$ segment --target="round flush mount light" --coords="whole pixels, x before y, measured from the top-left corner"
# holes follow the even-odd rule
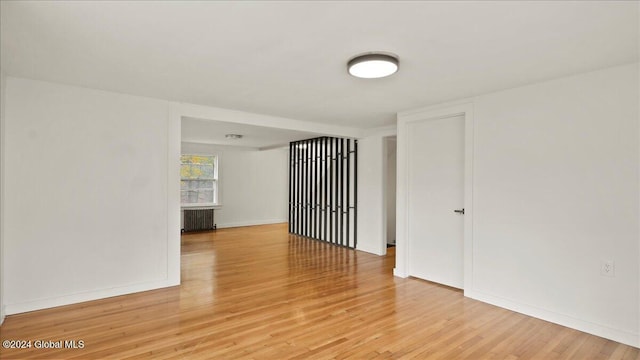
[[[383,52],[368,52],[354,57],[348,61],[348,72],[353,76],[361,78],[380,78],[392,75],[399,69],[399,58],[394,54]]]
[[[228,139],[236,140],[237,139],[241,139],[243,136],[244,135],[236,134],[227,134],[224,136]]]

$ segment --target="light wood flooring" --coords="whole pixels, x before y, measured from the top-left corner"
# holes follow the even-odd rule
[[[45,359],[117,359],[140,358],[163,359],[373,359],[396,358],[435,359],[640,359],[638,349],[466,298],[457,290],[415,279],[393,278],[394,248],[390,248],[388,257],[379,257],[287,234],[286,224],[218,230],[213,232],[182,236],[182,286],[100,300],[23,314],[8,316],[0,329],[0,339],[43,340],[84,340],[84,349],[32,349],[16,350],[0,349],[0,359],[40,358]]]

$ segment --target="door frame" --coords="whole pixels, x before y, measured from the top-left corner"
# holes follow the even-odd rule
[[[406,111],[397,114],[397,175],[396,254],[396,265],[394,269],[394,276],[405,278],[409,276],[408,267],[408,255],[410,251],[409,236],[408,232],[409,226],[408,201],[410,197],[409,190],[409,166],[411,155],[407,133],[410,123],[460,116],[464,117],[464,202],[465,213],[464,217],[463,264],[463,288],[466,293],[472,291],[473,260],[473,139],[474,120],[473,115],[473,103],[469,101],[455,103]]]
[[[397,172],[397,134],[382,137],[383,145],[382,143],[383,151],[382,159],[383,165],[383,203],[383,219],[382,246],[385,256],[388,243],[388,229],[387,222],[389,201],[388,203],[389,185],[388,180],[389,165],[388,156],[389,150],[392,145],[389,143],[393,142],[395,143],[396,159],[396,170],[394,176]],[[397,191],[394,197],[397,198]],[[396,176],[396,182],[397,180],[397,175]],[[396,204],[397,206],[397,199]],[[396,215],[397,217],[397,210]]]

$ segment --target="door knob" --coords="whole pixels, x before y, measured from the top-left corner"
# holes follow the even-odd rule
[[[462,209],[458,210],[454,210],[455,213],[458,213],[464,215],[465,213],[465,211],[463,207]]]

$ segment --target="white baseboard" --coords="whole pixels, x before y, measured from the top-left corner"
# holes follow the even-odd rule
[[[370,245],[365,243],[361,243],[357,244],[356,249],[357,250],[369,253],[380,256],[384,255],[380,250],[380,245],[373,244],[373,246]]]
[[[535,307],[481,292],[465,290],[465,296],[487,303],[540,319],[577,330],[635,347],[640,347],[640,334],[618,329],[572,317],[567,315]]]
[[[393,271],[393,275],[397,277],[403,278],[407,278],[408,276],[408,274],[402,271],[396,267],[394,267]]]
[[[78,303],[129,294],[163,288],[179,285],[179,283],[174,284],[165,279],[158,281],[154,281],[120,287],[85,292],[68,295],[13,304],[6,304],[5,310],[5,314],[9,315],[45,309]]]
[[[223,223],[217,224],[217,228],[228,228],[248,226],[264,225],[281,223],[285,223],[289,220],[285,219],[269,219],[265,220],[261,220],[243,221],[237,222]]]

